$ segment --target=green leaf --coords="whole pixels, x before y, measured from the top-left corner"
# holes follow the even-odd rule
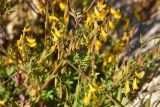
[[[14,72],[14,67],[12,65],[11,67],[7,67],[6,71],[7,75],[7,76],[11,76]]]
[[[42,95],[41,95],[44,99],[49,100],[51,100],[49,99],[53,100],[53,90],[47,91],[48,90],[44,90],[43,92],[42,90]]]
[[[122,100],[122,91],[121,86],[118,90],[117,100],[121,102]]]
[[[151,96],[145,101],[144,106],[145,107],[150,107],[151,100]]]
[[[74,95],[75,99],[74,102],[73,107],[77,107],[78,103],[77,101],[78,101],[79,96],[81,87],[79,83],[79,80],[78,83],[76,87],[76,90]]]

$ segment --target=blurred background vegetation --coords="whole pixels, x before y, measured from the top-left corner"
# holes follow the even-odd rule
[[[0,106],[9,107],[86,107],[119,107],[128,106],[139,107],[144,106],[146,107],[159,105],[158,104],[159,99],[153,100],[154,96],[143,98],[136,103],[135,99],[142,93],[145,92],[145,96],[149,95],[154,91],[159,91],[159,83],[154,83],[158,88],[155,88],[153,85],[143,88],[145,84],[150,83],[153,79],[158,77],[160,72],[160,39],[160,1],[158,0],[75,0],[0,0]],[[160,98],[159,94],[156,97]]]

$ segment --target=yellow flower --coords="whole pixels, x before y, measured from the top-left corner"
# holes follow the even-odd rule
[[[94,23],[94,28],[98,28],[99,26],[97,22]]]
[[[135,18],[139,21],[141,20],[141,17],[139,13],[138,14],[138,10],[135,10],[134,13]]]
[[[101,40],[105,41],[107,36],[107,34],[101,26],[100,36],[100,40]]]
[[[101,41],[97,40],[95,42],[95,50],[98,51],[101,49],[102,45]]]
[[[126,45],[123,43],[119,43],[120,48],[121,47],[124,47]]]
[[[100,20],[104,20],[104,19],[106,16],[106,12],[100,12],[95,6],[94,9],[94,13],[96,17],[94,17]]]
[[[131,90],[130,91],[129,82],[127,79],[125,86],[125,91],[127,96]]]
[[[92,94],[97,91],[99,90],[100,86],[99,86],[96,84],[93,85],[93,87],[90,83],[89,86],[90,88],[87,96],[85,93],[84,104],[87,105],[88,105],[91,99]]]
[[[32,43],[36,42],[36,39],[32,38],[26,36],[26,38],[27,42]]]
[[[89,92],[94,93],[96,90],[94,87],[93,88],[91,84],[89,84],[90,89]]]
[[[54,28],[55,32],[55,34],[57,37],[61,37],[60,31],[57,30],[57,28]]]
[[[85,93],[84,104],[87,105],[88,105],[91,99],[91,93],[89,92],[87,96]]]
[[[90,16],[88,16],[86,21],[83,23],[85,23],[85,27],[88,28],[90,26],[91,26],[92,21]]]
[[[39,4],[39,13],[44,14],[46,13],[45,6],[44,6],[41,4]]]
[[[137,90],[138,89],[137,82],[136,78],[135,78],[132,85],[133,89],[133,90]]]
[[[126,19],[126,21],[123,27],[125,31],[128,27],[130,22],[129,23],[129,19]]]
[[[54,30],[54,33],[52,30],[51,32],[54,38],[54,40],[53,40],[55,43],[59,41],[57,40],[64,35],[62,35],[63,29],[58,30],[55,26],[52,26]]]
[[[139,78],[142,78],[144,76],[145,72],[143,71],[140,72],[136,71],[135,72],[135,76]]]
[[[129,39],[126,32],[124,32],[124,35],[122,37],[122,41],[128,42]]]
[[[121,17],[120,10],[116,10],[111,8],[110,10],[111,14],[115,17],[114,18],[118,20],[122,18]]]
[[[23,32],[30,32],[31,31],[31,27],[27,28],[26,25],[23,30]]]
[[[49,19],[52,20],[59,21],[59,19],[55,16],[49,16]]]
[[[96,16],[97,17],[101,16],[100,15],[100,13],[96,7],[94,7],[94,13]]]
[[[49,50],[51,53],[54,52],[54,51],[56,47],[56,45],[52,45],[51,49]]]
[[[89,85],[90,89],[89,92],[93,93],[99,90],[100,87],[96,84],[93,85],[93,87],[90,83]]]
[[[5,101],[4,100],[0,100],[0,105],[5,105]]]
[[[114,23],[112,22],[114,21],[109,20],[109,27],[112,29],[116,28],[115,27]]]
[[[17,40],[17,43],[18,49],[23,50],[24,48],[24,46],[22,44],[24,40],[25,37],[22,33],[19,40]]]
[[[60,8],[63,12],[65,10],[66,4],[64,2],[60,2],[59,5]]]
[[[99,104],[100,102],[100,98],[99,100],[95,94],[93,94],[93,100],[94,104]]]
[[[57,35],[54,35],[56,34],[51,31],[52,34],[54,38],[53,40],[55,43],[58,42],[58,38]]]
[[[37,43],[36,44],[36,39],[32,38],[26,36],[26,40],[27,40],[29,46],[32,47],[36,47]]]
[[[9,65],[13,63],[13,62],[12,58],[8,58],[7,61],[8,66]]]
[[[104,68],[107,64],[107,60],[104,60],[103,62],[103,66]]]
[[[97,3],[98,8],[102,9],[106,8],[106,4],[101,3],[103,2],[98,2],[98,5]]]
[[[24,46],[22,45],[18,47],[18,49],[23,50],[24,48]]]
[[[86,46],[88,47],[89,45],[89,39],[85,36],[87,35],[84,35],[85,45]]]
[[[19,40],[19,43],[23,42],[23,41],[25,37],[22,33]]]
[[[110,56],[108,58],[108,63],[112,63],[113,62],[113,58],[114,57]]]
[[[33,43],[28,43],[28,45],[32,48],[37,46],[37,43],[35,42]]]

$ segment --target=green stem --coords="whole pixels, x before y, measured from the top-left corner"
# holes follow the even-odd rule
[[[110,99],[116,106],[120,107],[124,107],[120,102],[115,99],[107,93],[106,92],[106,97]]]

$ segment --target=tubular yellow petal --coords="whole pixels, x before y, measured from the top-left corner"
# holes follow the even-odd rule
[[[110,20],[109,21],[109,27],[112,29],[116,28],[115,27],[114,23]]]
[[[35,42],[33,43],[28,43],[29,46],[32,47],[32,48],[37,46],[37,43]]]
[[[91,93],[88,93],[88,95],[85,94],[84,103],[86,105],[88,105],[91,99]]]
[[[115,19],[119,20],[121,17],[120,10],[116,10],[111,8],[110,13],[111,11],[112,16],[113,15]]]
[[[97,40],[95,42],[95,50],[98,51],[101,49],[102,45],[101,41]]]
[[[52,53],[52,51],[53,53],[56,47],[56,45],[53,45],[49,51]]]
[[[125,86],[126,95],[128,95],[131,90],[130,91],[129,82],[127,79]]]
[[[23,30],[23,32],[30,32],[31,31],[31,27],[27,28],[26,29],[26,25]]]
[[[13,62],[12,58],[8,58],[7,60],[7,64],[10,64],[8,65],[13,64]]]
[[[62,2],[60,2],[59,5],[60,8],[63,12],[65,10],[66,4]]]
[[[98,8],[102,9],[106,8],[106,4],[101,3],[103,2],[98,2],[98,5],[97,3]]]
[[[17,40],[17,43],[18,49],[23,50],[23,48],[24,48],[22,44],[23,44],[23,41],[25,37],[22,33],[19,40]]]
[[[126,19],[126,21],[124,25],[123,26],[123,27],[125,31],[128,27],[130,22],[129,19]]]
[[[90,89],[89,92],[93,93],[97,90],[90,84],[89,85]]]
[[[0,100],[0,105],[5,105],[5,101],[4,100]]]
[[[136,71],[135,72],[135,76],[139,78],[142,78],[144,76],[145,72],[143,71],[140,72]]]
[[[94,14],[95,14],[97,18],[98,16],[99,18],[100,14],[97,8],[95,6],[94,9]]]
[[[106,58],[103,62],[103,67],[107,66],[107,61]]]
[[[94,23],[94,28],[98,28],[99,26],[97,22]]]
[[[92,21],[90,16],[88,16],[86,21],[83,23],[85,23],[85,27],[89,28],[87,27],[91,26],[91,21]]]
[[[138,14],[138,10],[135,10],[134,13],[135,18],[139,21],[141,20],[141,17],[139,13]]]
[[[128,42],[129,39],[126,32],[124,32],[124,35],[122,37],[122,41],[124,41]]]
[[[135,78],[132,85],[133,89],[134,90],[140,89],[138,87],[136,78]]]
[[[99,104],[100,102],[100,98],[99,100],[95,94],[93,94],[93,100],[94,104]]]
[[[113,61],[113,56],[110,55],[108,58],[108,63],[112,63]]]
[[[51,31],[52,34],[54,38],[53,40],[55,43],[58,42],[58,38],[56,34],[55,33]]]
[[[19,46],[23,41],[25,37],[25,36],[21,34],[20,38],[21,39],[17,40],[17,46]]]
[[[53,16],[49,16],[49,19],[52,20],[59,21],[59,19],[57,17]]]
[[[107,34],[101,26],[100,38],[101,40],[105,41],[107,36]]]
[[[93,93],[99,90],[100,88],[101,87],[96,84],[93,85],[89,84],[90,90],[89,88],[89,93]]]
[[[22,45],[17,47],[19,48],[17,49],[23,50],[24,48],[24,46]]]
[[[31,44],[37,41],[35,40],[37,39],[31,38],[26,36],[26,38],[27,42],[31,43]]]
[[[21,42],[20,40],[17,40],[17,46],[20,46]]]

